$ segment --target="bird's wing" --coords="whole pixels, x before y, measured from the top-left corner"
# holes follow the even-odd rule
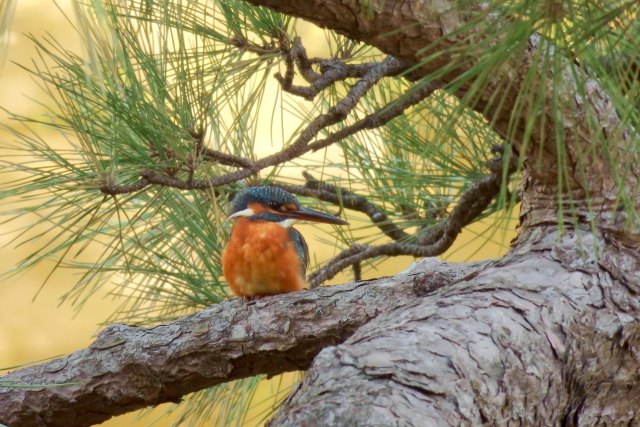
[[[290,237],[294,244],[299,257],[302,260],[301,264],[302,274],[304,277],[309,264],[309,254],[308,247],[305,241],[300,232],[293,228],[289,228],[288,232]]]

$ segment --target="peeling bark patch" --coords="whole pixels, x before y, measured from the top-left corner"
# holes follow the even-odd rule
[[[431,271],[419,275],[414,278],[413,283],[413,290],[415,295],[419,297],[423,297],[430,294],[439,288],[443,286],[444,283],[446,283],[446,275],[438,272]]]

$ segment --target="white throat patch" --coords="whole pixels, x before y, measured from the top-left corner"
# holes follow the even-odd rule
[[[298,220],[293,218],[289,218],[277,223],[284,228],[289,228],[295,224]]]

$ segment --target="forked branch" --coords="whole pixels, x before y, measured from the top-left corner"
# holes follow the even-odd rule
[[[152,169],[141,169],[139,181],[129,184],[116,184],[112,177],[108,177],[100,188],[103,193],[114,195],[139,191],[150,185],[160,185],[185,190],[199,189],[204,190],[232,183],[249,177],[266,168],[279,165],[297,158],[310,151],[323,148],[365,129],[375,128],[400,115],[408,108],[429,96],[436,87],[432,85],[420,85],[378,111],[369,115],[355,123],[331,134],[326,138],[314,141],[321,131],[346,119],[360,101],[382,78],[399,74],[405,69],[404,64],[392,57],[387,57],[383,61],[354,66],[345,65],[338,79],[333,70],[340,61],[328,60],[333,66],[321,65],[322,72],[314,77],[306,68],[310,62],[305,54],[295,53],[297,49],[303,49],[298,41],[287,55],[288,70],[293,70],[293,54],[297,55],[299,66],[308,78],[317,81],[335,81],[351,77],[359,77],[358,81],[353,85],[345,96],[325,113],[321,114],[311,121],[299,134],[294,142],[280,151],[257,160],[248,159],[204,147],[201,137],[203,133],[192,133],[195,143],[195,149],[184,169],[188,171],[188,179],[182,179],[174,174]],[[194,165],[200,159],[238,168],[238,170],[207,179],[194,179]],[[289,71],[286,77],[280,77],[284,89],[290,88]]]

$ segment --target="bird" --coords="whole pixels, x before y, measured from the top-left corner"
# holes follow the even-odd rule
[[[255,186],[243,189],[232,199],[229,219],[235,220],[232,231],[221,257],[223,274],[233,295],[248,299],[301,290],[308,288],[305,276],[309,261],[308,247],[302,235],[293,226],[298,220],[341,225],[347,225],[347,222],[336,216],[303,207],[293,195],[280,187],[270,186]]]

